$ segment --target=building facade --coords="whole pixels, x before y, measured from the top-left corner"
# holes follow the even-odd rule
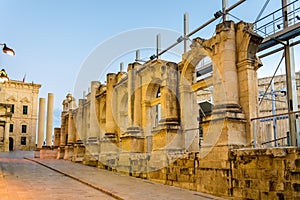
[[[38,97],[39,89],[41,86],[40,84],[26,83],[21,81],[11,80],[0,83],[0,101],[1,105],[6,105],[10,108],[7,114],[5,126],[2,126],[0,134],[0,138],[2,138],[2,144],[0,144],[1,151],[16,150],[34,150],[36,147],[36,131],[37,115]],[[5,132],[7,132],[9,137],[5,137]]]

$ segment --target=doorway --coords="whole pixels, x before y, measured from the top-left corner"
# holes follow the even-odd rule
[[[14,145],[14,141],[12,137],[9,137],[9,151],[13,151]]]

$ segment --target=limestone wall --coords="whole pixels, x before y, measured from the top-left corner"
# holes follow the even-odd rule
[[[135,177],[147,179],[169,185],[196,191],[208,193],[224,197],[232,197],[235,199],[300,199],[300,148],[273,148],[271,149],[257,149],[235,150],[229,151],[229,165],[224,167],[215,165],[207,160],[207,158],[200,158],[200,153],[186,153],[174,162],[171,163],[167,166],[159,170],[151,171],[152,167],[149,157],[139,157],[139,159],[132,155],[127,158],[127,174]],[[108,163],[100,163],[98,167],[124,173],[123,168],[119,168],[120,160],[116,159],[113,166]]]
[[[274,148],[272,149],[261,149],[237,150],[232,152],[232,186],[233,196],[245,199],[300,199],[300,148]]]

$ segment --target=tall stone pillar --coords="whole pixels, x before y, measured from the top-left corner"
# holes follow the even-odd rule
[[[89,94],[88,95],[87,101],[89,102],[89,109],[87,112],[87,116],[89,116],[89,118],[87,122],[86,123],[86,128],[87,132],[86,137],[87,138],[86,143],[86,149],[85,154],[83,159],[83,163],[88,165],[95,166],[96,166],[99,158],[100,145],[100,125],[98,121],[97,113],[97,109],[99,109],[99,105],[97,101],[96,100],[96,94],[98,90],[100,85],[101,85],[99,81],[92,81],[91,84],[91,90]]]
[[[9,151],[9,127],[10,123],[7,121],[5,122],[4,135],[4,151],[7,152]]]
[[[178,87],[178,65],[175,63],[169,62],[165,65],[161,66],[162,79],[161,96],[161,106],[162,110],[161,115],[161,121],[163,124],[174,125],[178,125],[179,123],[178,101],[179,99],[177,95],[178,93],[177,89]]]
[[[47,110],[47,116],[46,133],[46,146],[52,146],[52,137],[53,121],[53,110],[54,98],[54,94],[52,93],[48,93],[48,97]]]
[[[128,70],[127,68],[128,74],[128,127],[126,132],[121,136],[122,142],[122,148],[124,151],[137,153],[135,152],[143,152],[144,150],[144,139],[142,135],[141,134],[141,119],[142,99],[141,94],[142,96],[142,91],[140,83],[141,81],[139,76],[137,73],[137,71],[141,65],[140,63],[136,62],[128,65]]]
[[[89,120],[90,124],[89,133],[88,137],[95,137],[99,138],[100,132],[100,131],[99,123],[97,119],[97,115],[96,108],[97,110],[96,99],[96,94],[98,87],[99,89],[100,83],[101,82],[96,81],[92,81],[91,84],[90,101],[90,118]]]
[[[60,135],[61,129],[59,128],[54,128],[54,144],[52,144],[56,147],[58,147],[60,144]]]
[[[45,98],[40,98],[39,101],[39,105],[38,122],[38,141],[37,148],[40,149],[42,148],[44,140],[44,133],[45,117]]]
[[[71,110],[69,110],[68,120],[67,124],[68,122],[68,145],[73,145],[75,142],[75,131],[74,126],[73,115]]]
[[[107,81],[106,100],[106,131],[105,135],[108,136],[115,136],[116,134],[116,126],[115,119],[116,113],[113,112],[115,104],[114,106],[114,102],[113,95],[114,90],[113,86],[116,84],[117,78],[116,74],[112,73],[108,73],[110,74],[107,74]]]
[[[60,136],[60,146],[65,146],[67,144],[66,137],[66,118],[65,116],[67,111],[63,111],[61,114],[61,128],[60,133],[61,131]]]
[[[137,74],[136,73],[135,80],[136,78],[135,82],[134,99],[134,108],[133,114],[134,112],[133,121],[133,126],[139,128],[141,125],[141,106],[142,104],[141,99],[142,99],[141,95],[142,91],[140,84],[141,80],[140,81],[141,77]]]
[[[252,24],[241,22],[237,24],[236,36],[237,46],[244,51],[239,51],[237,55],[237,64],[239,84],[240,102],[244,112],[247,120],[246,124],[247,144],[250,145],[254,139],[253,136],[253,127],[251,127],[251,118],[254,118],[258,116],[258,83],[257,72],[258,68],[262,66],[262,64],[256,55],[259,46],[262,42],[263,38],[254,32]]]
[[[158,126],[153,134],[153,150],[158,151],[165,150],[169,152],[178,151],[182,151],[182,138],[178,131],[180,127],[179,126],[179,122],[178,101],[177,97],[178,93],[177,89],[178,87],[178,66],[176,63],[164,61],[162,63],[160,60],[157,64],[160,69],[161,77],[162,82],[160,87],[161,97],[160,95],[161,111],[161,118],[159,122],[159,126]]]
[[[132,127],[133,126],[134,114],[134,109],[135,89],[135,79],[136,73],[135,67],[139,64],[137,63],[130,63],[127,70],[128,72],[128,127]]]

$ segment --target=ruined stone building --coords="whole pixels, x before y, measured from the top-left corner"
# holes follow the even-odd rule
[[[91,82],[91,90],[84,99],[79,99],[78,105],[70,93],[63,102],[60,129],[55,129],[55,139],[54,143],[57,147],[57,158],[69,160],[116,171],[137,177],[144,178],[166,184],[227,197],[255,199],[274,199],[278,196],[291,197],[299,195],[300,181],[292,174],[293,170],[299,169],[299,148],[253,149],[254,133],[252,119],[257,118],[262,110],[258,103],[259,95],[257,69],[263,65],[255,54],[263,38],[255,33],[251,24],[241,22],[236,24],[230,20],[216,26],[216,35],[208,39],[195,38],[189,51],[183,54],[181,62],[177,63],[170,61],[155,59],[143,63],[136,62],[128,64],[127,72],[109,73],[106,77],[106,84],[95,81]],[[197,77],[197,64],[207,56],[212,60],[212,76],[201,78]],[[260,85],[268,81],[261,79]]]
[[[39,88],[42,86],[39,84],[27,83],[20,81],[14,80],[10,80],[5,72],[7,78],[3,83],[1,80],[0,87],[0,151],[19,150],[34,150],[36,147],[36,130],[37,116],[38,98]],[[3,78],[5,74],[1,73],[1,77]]]

